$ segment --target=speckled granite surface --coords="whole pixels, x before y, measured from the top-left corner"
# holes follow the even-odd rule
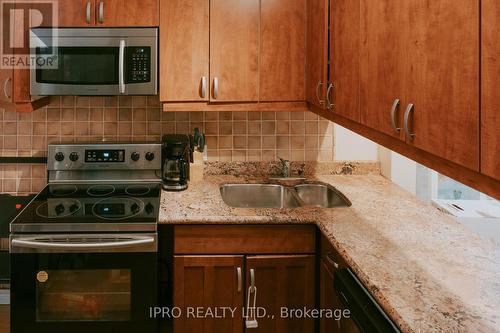
[[[429,205],[423,203],[402,189],[378,175],[361,175],[339,176],[325,175],[311,178],[334,185],[352,201],[352,207],[329,209],[312,208],[284,209],[233,209],[224,204],[219,193],[219,184],[235,182],[255,182],[259,180],[230,176],[206,176],[204,181],[190,186],[187,191],[175,193],[163,192],[159,223],[183,224],[188,223],[315,223],[351,266],[354,271],[386,311],[405,332],[500,332],[500,248],[475,236],[453,219]]]

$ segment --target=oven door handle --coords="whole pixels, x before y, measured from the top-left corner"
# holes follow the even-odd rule
[[[21,239],[13,239],[10,245],[22,248],[40,249],[51,250],[93,250],[115,248],[131,247],[136,246],[144,245],[154,243],[155,239],[152,237],[142,237],[140,238],[122,241],[105,242],[85,243],[80,242],[78,243],[58,243],[41,241]]]

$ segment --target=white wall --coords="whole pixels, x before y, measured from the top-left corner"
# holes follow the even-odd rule
[[[378,153],[381,166],[381,175],[397,184],[413,194],[417,194],[417,179],[418,165],[416,162],[405,157],[379,145]]]
[[[378,145],[375,143],[339,125],[335,124],[334,127],[334,160],[339,161],[378,161]]]
[[[397,153],[392,152],[391,157],[392,164],[391,169],[391,180],[413,194],[416,194],[417,174],[417,163]]]

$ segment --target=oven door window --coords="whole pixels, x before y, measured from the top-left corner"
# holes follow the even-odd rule
[[[36,287],[37,307],[36,320],[40,322],[63,321],[129,321],[131,317],[131,273],[130,269],[60,270],[53,270],[39,271],[36,275]]]
[[[118,85],[119,47],[58,47],[56,52],[57,56],[57,68],[53,69],[49,68],[37,68],[36,73],[36,81],[39,83],[58,84],[77,85]],[[51,53],[51,49],[36,48],[36,52],[37,56],[49,53]]]

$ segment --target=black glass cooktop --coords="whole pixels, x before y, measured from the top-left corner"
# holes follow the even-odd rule
[[[68,184],[58,185],[47,185],[20,214],[12,223],[12,225],[32,224],[82,224],[123,223],[157,223],[160,193],[160,184]]]

